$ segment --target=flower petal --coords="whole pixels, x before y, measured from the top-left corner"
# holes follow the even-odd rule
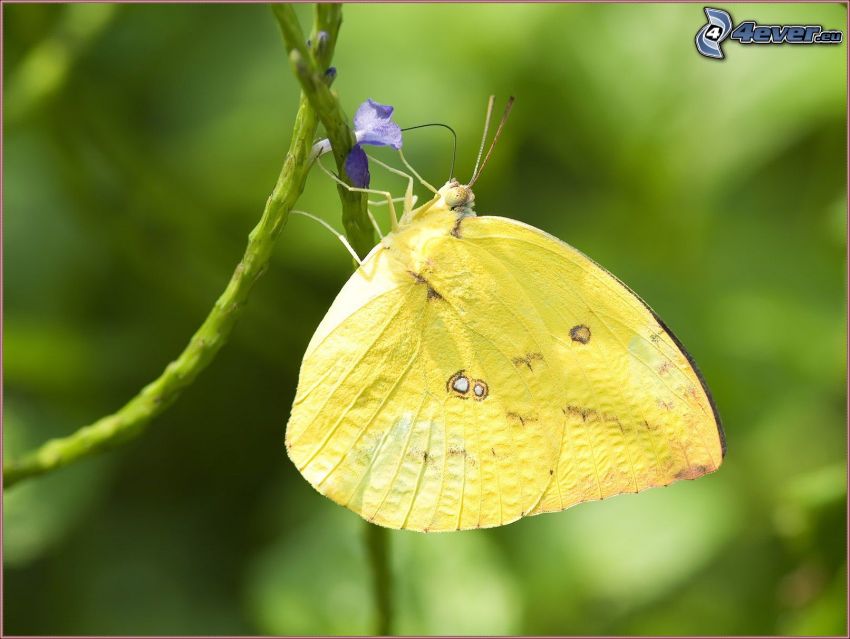
[[[368,159],[365,153],[362,149],[359,144],[356,144],[349,153],[345,161],[345,171],[349,178],[353,186],[361,188],[368,188],[370,181],[370,175],[368,165]]]
[[[368,99],[360,105],[354,119],[354,124],[357,129],[366,129],[373,120],[390,120],[395,107],[388,105],[383,105],[371,99]]]
[[[355,135],[358,143],[380,146],[390,146],[395,149],[400,149],[402,145],[402,133],[400,128],[391,118],[394,108],[388,105],[383,105],[368,98],[358,109],[354,117]]]

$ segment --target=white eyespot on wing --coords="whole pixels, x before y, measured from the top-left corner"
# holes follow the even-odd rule
[[[488,387],[486,383],[481,380],[476,380],[473,387],[473,392],[477,399],[482,400],[486,398],[488,394]]]
[[[460,393],[464,394],[468,392],[469,388],[469,381],[467,377],[461,376],[456,379],[452,384],[452,388]],[[477,385],[475,389],[476,394],[479,394]]]

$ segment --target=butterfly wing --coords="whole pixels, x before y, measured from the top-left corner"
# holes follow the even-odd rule
[[[509,524],[537,506],[549,483],[558,443],[548,430],[519,429],[508,413],[530,414],[547,388],[535,379],[529,386],[512,364],[513,337],[509,331],[483,330],[468,318],[476,314],[496,315],[499,308],[481,308],[483,298],[454,291],[446,298],[379,248],[347,282],[314,336],[305,355],[286,438],[287,452],[302,474],[320,492],[371,521],[388,527],[421,530],[452,530]]]
[[[464,219],[455,242],[445,244],[447,264],[460,260],[472,270],[471,276],[505,283],[502,297],[512,300],[513,313],[521,319],[514,332],[533,332],[540,341],[539,348],[526,343],[514,355],[524,376],[530,380],[538,374],[533,352],[523,353],[523,348],[538,348],[548,366],[557,368],[559,423],[550,426],[558,435],[558,451],[552,481],[532,513],[557,511],[583,501],[669,484],[680,479],[693,479],[717,469],[725,453],[725,440],[713,402],[692,360],[675,337],[645,303],[617,279],[574,248],[537,229],[510,219],[489,216]],[[544,324],[543,332],[533,328],[529,316]]]
[[[378,246],[342,290],[308,346],[287,433],[287,451],[301,472],[321,493],[380,525],[419,530],[451,530],[502,525],[525,515],[567,508],[576,503],[696,477],[718,467],[723,445],[710,400],[685,352],[646,306],[620,282],[576,250],[534,228],[501,217],[468,217],[457,225],[452,217],[430,228],[420,243],[398,244],[395,254]]]

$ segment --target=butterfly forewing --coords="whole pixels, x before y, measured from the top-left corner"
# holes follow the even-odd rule
[[[505,218],[484,217],[467,220],[459,244],[471,260],[488,261],[521,275],[517,287],[518,303],[532,306],[553,339],[553,358],[560,373],[561,444],[555,478],[536,510],[540,512],[562,509],[579,502],[666,485],[678,479],[691,479],[715,470],[723,458],[722,435],[711,401],[687,355],[644,303],[610,274],[572,247],[532,227]]]

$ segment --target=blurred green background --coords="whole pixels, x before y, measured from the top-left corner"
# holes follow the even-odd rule
[[[469,178],[488,94],[517,95],[516,107],[491,163],[476,187],[478,211],[515,217],[563,238],[605,265],[647,300],[680,337],[703,369],[725,423],[730,453],[718,473],[697,481],[595,503],[485,531],[444,534],[390,533],[397,633],[681,634],[838,634],[846,632],[846,46],[726,46],[722,63],[698,56],[693,36],[706,21],[701,5],[348,5],[335,58],[339,96],[350,116],[367,96],[394,106],[401,126],[437,121],[453,125],[459,133],[458,176]],[[266,6],[4,5],[4,456],[14,456],[118,408],[178,353],[224,287],[276,178],[290,134],[298,94],[272,14]],[[105,455],[15,487],[4,495],[4,618],[6,634],[370,633],[375,613],[361,519],[313,492],[284,455],[283,434],[305,344],[350,271],[350,257],[328,233],[305,218],[292,218],[228,345],[183,397],[137,440]],[[846,28],[846,8],[836,5],[724,5],[736,20]],[[447,179],[452,145],[444,130],[427,129],[406,134],[405,154],[428,180]],[[336,192],[325,176],[315,170],[299,206],[341,227]],[[399,191],[403,183],[373,166],[373,183]],[[306,28],[311,10],[299,7]]]

